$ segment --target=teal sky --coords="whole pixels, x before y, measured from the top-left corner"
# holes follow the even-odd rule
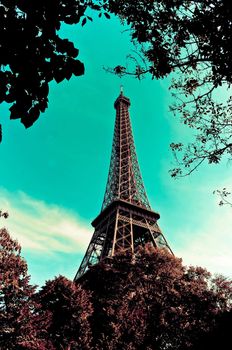
[[[232,265],[231,257],[232,243],[231,232],[232,222],[231,207],[218,207],[218,198],[212,194],[213,190],[224,187],[231,187],[231,166],[228,162],[217,166],[204,166],[190,177],[173,180],[167,171],[174,166],[169,144],[176,141],[188,140],[190,133],[167,111],[171,100],[167,80],[153,81],[148,77],[140,81],[130,77],[119,78],[104,71],[102,66],[113,67],[119,64],[124,65],[127,54],[133,49],[127,32],[116,19],[109,20],[96,18],[93,23],[88,23],[82,28],[78,26],[66,26],[62,28],[62,35],[74,41],[80,50],[79,59],[85,63],[85,76],[58,84],[50,83],[49,108],[30,129],[26,130],[18,121],[9,121],[8,105],[0,106],[1,119],[3,127],[3,141],[0,147],[0,209],[9,210],[10,218],[0,224],[6,226],[22,245],[23,255],[27,259],[33,283],[42,284],[48,279],[60,274],[73,278],[93,232],[90,223],[99,212],[101,207],[107,178],[111,149],[115,115],[113,104],[119,93],[120,84],[124,84],[124,94],[131,99],[130,112],[138,158],[145,186],[151,205],[162,216],[159,223],[174,252],[188,264],[205,266],[210,270],[230,275]]]

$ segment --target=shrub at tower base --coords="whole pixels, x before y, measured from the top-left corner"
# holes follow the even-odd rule
[[[230,349],[230,330],[232,322],[231,302],[232,294],[231,282],[223,277],[213,277],[204,268],[184,267],[181,260],[162,250],[157,250],[150,246],[142,247],[133,259],[130,255],[120,254],[90,268],[84,276],[75,283],[61,276],[47,282],[38,292],[30,285],[26,262],[20,255],[21,249],[19,244],[11,238],[6,229],[0,229],[0,350],[100,350],[185,350]]]
[[[85,350],[92,349],[91,345],[92,343],[92,334],[89,319],[93,312],[90,297],[90,293],[82,289],[80,285],[77,285],[62,276],[59,276],[52,281],[48,281],[37,295],[37,298],[41,305],[44,311],[51,313],[52,317],[51,322],[48,327],[48,336],[49,340],[53,345],[52,350]]]
[[[92,292],[93,313],[91,326],[95,349],[156,349],[160,350],[169,349],[216,349],[213,344],[220,343],[220,349],[226,349],[226,336],[229,341],[229,327],[228,322],[232,323],[231,305],[232,289],[231,282],[221,276],[212,277],[210,273],[201,267],[191,267],[187,268],[182,265],[182,261],[163,250],[157,250],[150,246],[140,249],[135,259],[122,254],[93,267],[85,274],[80,282],[85,289]]]

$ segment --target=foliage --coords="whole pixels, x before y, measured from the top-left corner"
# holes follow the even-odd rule
[[[172,143],[171,146],[177,162],[177,167],[171,171],[172,177],[189,174],[205,161],[211,164],[219,163],[222,157],[227,156],[230,160],[232,153],[232,125],[231,121],[232,97],[225,101],[226,89],[230,88],[232,80],[232,12],[230,4],[226,1],[212,0],[155,0],[151,1],[141,0],[135,2],[131,0],[109,0],[109,9],[124,21],[131,26],[132,39],[141,45],[137,55],[132,56],[133,64],[130,71],[123,66],[118,66],[110,70],[120,75],[131,74],[139,78],[146,74],[151,74],[152,78],[163,78],[171,73],[175,73],[171,87],[176,102],[170,109],[181,118],[182,122],[197,131],[196,140],[185,147],[179,143]],[[223,87],[219,93],[222,97],[216,98],[219,87]],[[229,89],[227,95],[231,95]]]
[[[149,246],[141,249],[134,260],[129,256],[119,255],[112,260],[103,262],[91,268],[80,282],[83,288],[92,291],[92,299],[94,310],[92,325],[93,337],[96,349],[160,349],[187,349],[192,347],[199,339],[217,327],[217,316],[231,309],[232,295],[232,283],[221,277],[214,278],[205,269],[198,267],[191,267],[187,268],[182,265],[181,260],[176,258],[165,251],[155,249]]]
[[[90,299],[90,293],[85,291],[79,286],[68,280],[64,277],[60,276],[51,281],[46,282],[45,286],[37,293],[36,287],[29,284],[30,277],[27,273],[27,265],[25,260],[21,256],[21,248],[17,241],[13,240],[6,229],[0,229],[0,349],[9,350],[75,350],[79,349],[84,350],[91,349],[91,333],[89,323],[89,318],[92,313],[92,307]]]
[[[6,229],[0,229],[0,348],[6,350],[16,349],[19,350],[36,350],[38,349],[45,350],[49,348],[49,343],[45,342],[47,324],[49,321],[49,314],[42,312],[38,304],[32,299],[35,292],[35,287],[29,284],[29,277],[27,273],[27,265],[24,259],[20,256],[21,248],[19,244],[14,240],[10,236]]]
[[[0,5],[0,31],[1,35],[0,44],[0,81],[1,85],[0,94],[0,103],[4,101],[11,104],[10,111],[10,118],[15,119],[19,118],[26,128],[30,127],[39,117],[41,112],[45,111],[48,105],[49,82],[53,80],[59,83],[65,79],[69,80],[72,75],[79,76],[84,74],[84,64],[77,57],[79,52],[72,42],[65,38],[61,38],[60,33],[61,24],[76,24],[81,22],[82,26],[86,24],[87,20],[92,22],[92,18],[84,14],[86,9],[90,8],[98,11],[101,16],[103,12],[108,19],[109,15],[105,12],[105,1],[65,0],[52,0],[48,1],[44,0],[37,1],[23,0],[1,0]],[[2,133],[0,129],[0,143]]]
[[[213,193],[218,195],[220,198],[219,206],[228,205],[232,207],[232,202],[230,197],[231,193],[232,192],[230,192],[225,188],[221,189],[223,190],[215,190]]]
[[[6,219],[7,217],[8,219],[9,214],[8,213],[1,210],[0,211],[0,219],[2,217]]]
[[[90,268],[84,276],[75,283],[61,276],[47,282],[38,292],[30,285],[26,262],[22,258],[20,245],[12,239],[6,229],[0,229],[0,348],[6,350],[88,350],[92,349],[101,350],[169,350],[196,350],[211,349],[224,348],[230,336],[230,330],[232,298],[232,282],[222,276],[213,276],[201,267],[185,267],[180,260],[164,250],[156,249],[148,245],[139,249],[135,257],[123,254],[119,254],[113,258],[109,258]]]
[[[189,174],[205,161],[211,164],[218,164],[224,156],[231,158],[232,152],[232,127],[231,120],[232,98],[215,98],[219,87],[224,97],[226,88],[230,88],[231,83],[232,41],[232,9],[226,1],[212,0],[155,0],[151,1],[113,0],[54,0],[48,1],[10,0],[2,0],[0,4],[0,30],[2,34],[0,44],[1,64],[0,79],[1,83],[0,100],[11,104],[10,111],[10,119],[19,118],[26,127],[30,127],[46,109],[48,105],[49,82],[54,80],[58,83],[66,79],[70,79],[73,74],[77,76],[84,74],[84,64],[77,59],[78,50],[70,40],[61,38],[59,32],[62,23],[84,25],[93,19],[86,14],[89,9],[94,10],[108,18],[110,12],[131,26],[132,40],[140,45],[136,55],[129,56],[134,65],[130,71],[120,64],[111,71],[119,75],[130,74],[140,78],[146,73],[158,79],[175,73],[171,87],[176,101],[170,109],[181,118],[182,122],[191,128],[197,130],[196,139],[185,147],[180,143],[170,144],[178,166],[170,172],[173,177]]]
[[[36,298],[44,311],[51,313],[52,317],[51,322],[48,329],[49,339],[52,344],[54,349],[59,350],[65,349],[70,350],[78,349],[83,350],[91,349],[91,334],[89,322],[89,318],[92,313],[92,306],[89,297],[89,293],[85,291],[79,286],[62,276],[60,276],[51,281],[48,281],[38,294]]]
[[[231,339],[231,333],[232,315],[232,311],[228,312],[226,312],[221,315],[217,317],[217,325],[214,330],[208,333],[203,337],[200,338],[193,349],[194,350],[205,350],[209,349],[211,350],[226,349],[230,349]]]

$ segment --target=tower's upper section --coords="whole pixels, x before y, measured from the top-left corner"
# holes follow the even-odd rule
[[[109,173],[102,209],[103,210],[115,200],[120,199],[135,205],[150,209],[150,207],[143,183],[138,163],[133,137],[129,113],[130,100],[124,96],[122,91],[114,104],[116,111],[116,116],[112,150]]]
[[[119,97],[117,98],[114,104],[115,109],[117,110],[118,106],[120,106],[120,102],[121,104],[125,104],[125,107],[126,105],[128,109],[130,106],[130,102],[129,98],[128,98],[123,95],[123,91],[121,90]]]

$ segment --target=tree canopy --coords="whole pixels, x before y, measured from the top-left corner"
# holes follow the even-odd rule
[[[96,2],[81,0],[52,0],[48,1],[44,0],[39,1],[21,0],[2,0],[0,4],[0,31],[1,35],[0,44],[0,80],[1,84],[0,95],[0,103],[5,101],[10,104],[10,119],[20,119],[23,124],[26,128],[30,127],[39,117],[41,113],[45,111],[48,106],[49,82],[55,80],[58,84],[65,79],[69,80],[72,75],[79,76],[84,74],[84,64],[77,58],[79,51],[69,39],[61,38],[59,31],[62,23],[69,24],[76,24],[80,22],[83,26],[87,20],[92,20],[90,16],[85,16],[85,10],[88,8],[98,11],[100,16],[105,10],[105,1],[100,1]]]
[[[149,74],[155,79],[163,78],[171,74],[173,78],[171,86],[174,102],[170,109],[180,117],[182,122],[198,132],[194,141],[185,146],[180,142],[170,144],[176,160],[177,167],[171,171],[172,177],[189,174],[205,161],[212,164],[219,163],[222,157],[227,156],[230,160],[232,153],[232,131],[231,116],[232,100],[231,96],[232,66],[232,11],[230,5],[227,1],[213,0],[201,0],[197,1],[185,0],[171,0],[149,1],[143,0],[134,2],[130,0],[109,0],[110,10],[119,16],[131,26],[133,40],[140,44],[138,51],[139,55],[132,57],[131,71],[127,69],[122,65],[110,70],[120,75],[130,74],[140,78],[145,74]],[[217,97],[218,90],[224,97]]]
[[[46,336],[46,331],[50,316],[48,313],[43,311],[40,306],[33,298],[36,288],[29,283],[30,277],[27,272],[27,266],[26,262],[21,256],[21,248],[17,241],[13,240],[10,236],[7,230],[3,228],[0,231],[0,348],[7,350],[15,349],[22,350],[36,350],[38,349],[45,350],[49,348],[49,343]]]
[[[91,349],[92,336],[91,332],[89,319],[92,315],[92,305],[90,299],[90,293],[82,289],[80,285],[77,285],[63,276],[60,276],[51,281],[48,281],[36,295],[36,299],[43,310],[51,314],[51,321],[48,327],[48,337],[49,341],[52,345],[51,350],[61,350],[65,349],[86,350]]]
[[[183,266],[182,261],[164,250],[156,249],[148,245],[140,249],[135,257],[121,253],[111,259],[106,259],[97,265],[93,266],[75,283],[62,276],[57,277],[48,282],[38,291],[29,282],[26,262],[21,256],[21,246],[12,239],[6,229],[0,229],[0,348],[6,350],[75,350],[79,349],[114,350],[165,350],[169,349],[176,350],[206,350],[209,343],[211,350],[218,349],[219,344],[224,349],[230,337],[230,325],[232,318],[232,281],[222,276],[213,276],[203,268]]]
[[[78,76],[84,74],[84,64],[77,58],[78,50],[71,41],[60,37],[59,32],[62,23],[83,25],[93,19],[86,14],[89,9],[97,11],[100,17],[103,13],[107,19],[112,14],[118,16],[122,22],[130,25],[132,39],[137,45],[138,55],[130,56],[133,63],[130,71],[121,64],[110,70],[119,75],[130,74],[140,78],[147,73],[153,78],[159,79],[170,75],[173,79],[171,86],[174,102],[170,109],[178,115],[183,123],[197,131],[195,141],[184,146],[182,142],[174,142],[170,145],[175,157],[177,166],[171,172],[173,177],[189,174],[205,161],[211,164],[219,163],[223,156],[230,158],[232,154],[232,131],[231,116],[232,100],[230,96],[230,89],[232,77],[232,12],[228,1],[212,0],[154,0],[150,1],[144,0],[137,1],[129,0],[100,0],[96,1],[74,0],[31,1],[27,0],[2,0],[0,6],[0,29],[1,37],[0,46],[1,80],[0,101],[10,103],[10,119],[19,118],[26,127],[30,127],[48,107],[49,82],[54,80],[58,83],[74,75]],[[218,88],[222,90],[223,97],[217,97]]]
[[[94,349],[160,349],[191,349],[199,343],[199,339],[202,339],[218,328],[218,317],[225,314],[231,310],[232,296],[232,286],[230,281],[221,276],[214,277],[207,271],[200,267],[183,267],[181,260],[173,256],[164,250],[155,249],[150,246],[143,247],[135,258],[121,254],[92,267],[80,280],[81,287],[91,292],[91,298],[93,306],[92,328],[94,345]]]

